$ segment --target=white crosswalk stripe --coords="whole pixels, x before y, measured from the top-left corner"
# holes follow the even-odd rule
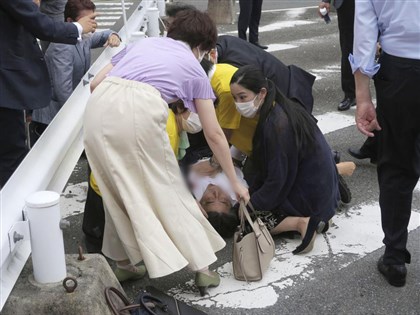
[[[96,18],[98,25],[97,31],[100,31],[111,28],[120,18],[122,15],[122,6],[120,2],[111,1],[105,1],[104,0],[95,2],[96,8],[96,12],[98,13],[98,17]],[[125,9],[128,10],[133,4],[133,2],[125,2]]]

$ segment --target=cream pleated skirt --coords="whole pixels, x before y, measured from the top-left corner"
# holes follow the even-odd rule
[[[225,243],[203,215],[184,182],[174,154],[171,148],[166,130],[168,107],[156,89],[150,85],[108,76],[95,90],[88,102],[84,119],[84,141],[87,157],[103,197],[106,219],[102,252],[108,257],[117,261],[129,259],[134,265],[143,260],[151,278],[161,277],[179,270],[188,265],[193,270],[199,270],[211,264],[217,259],[214,253],[224,247]]]

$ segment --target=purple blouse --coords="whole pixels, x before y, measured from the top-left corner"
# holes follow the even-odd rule
[[[215,99],[213,91],[208,78],[200,64],[187,44],[165,37],[151,37],[139,41],[129,45],[113,57],[111,62],[114,67],[108,75],[149,84],[155,88],[160,92],[163,99],[168,103],[181,99],[186,107],[196,113],[196,108],[194,103],[194,99]]]

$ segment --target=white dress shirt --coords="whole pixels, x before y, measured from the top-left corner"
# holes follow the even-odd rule
[[[376,44],[379,33],[379,41],[383,51],[390,55],[406,58],[420,60],[420,0],[356,0],[355,5],[354,37],[353,54],[350,54],[349,59],[353,73],[359,69],[362,73],[370,77],[376,74],[381,66],[375,62]]]

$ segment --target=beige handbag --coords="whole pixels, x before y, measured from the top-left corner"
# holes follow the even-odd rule
[[[255,217],[253,222],[243,201],[241,201],[239,210],[240,224],[233,238],[233,271],[235,279],[243,281],[258,281],[262,279],[263,274],[269,266],[270,262],[274,256],[275,246],[273,239],[266,226],[258,216],[250,202],[248,205]]]

